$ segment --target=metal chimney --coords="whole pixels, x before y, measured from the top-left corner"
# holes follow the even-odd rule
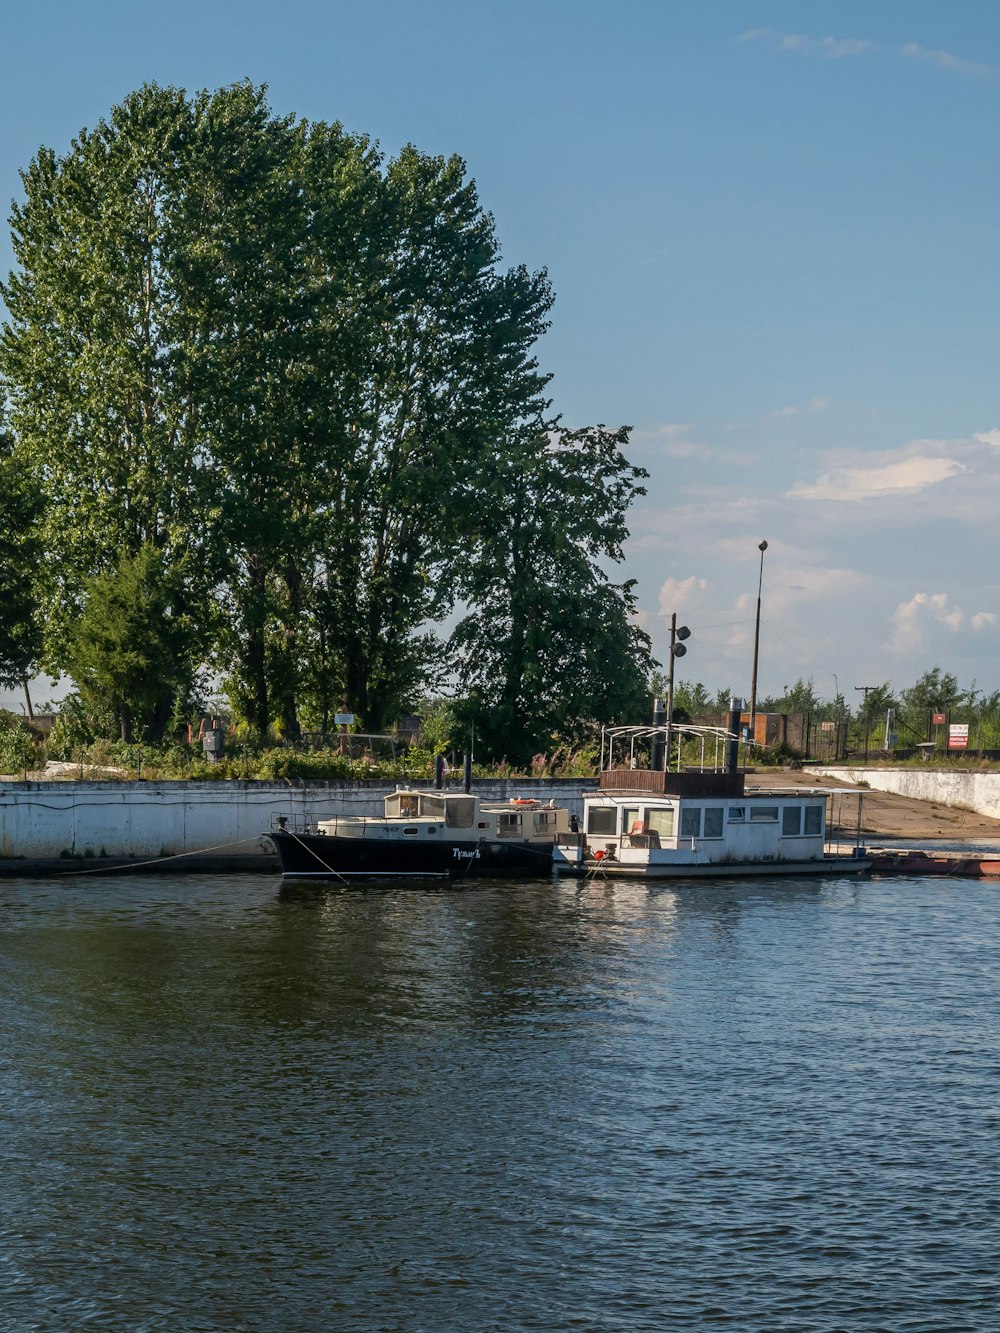
[[[727,772],[734,775],[738,770],[739,735],[741,725],[742,705],[742,700],[734,696],[731,698],[727,729],[730,734],[731,738],[727,743]]]

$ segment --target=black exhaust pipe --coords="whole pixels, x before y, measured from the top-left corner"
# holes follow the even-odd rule
[[[727,743],[727,772],[732,775],[738,772],[738,764],[739,739],[742,711],[742,700],[736,697],[731,697],[727,729],[731,737]]]
[[[650,764],[652,771],[658,771],[664,768],[664,744],[662,736],[654,736]],[[653,727],[664,727],[666,720],[665,707],[663,699],[655,698],[653,704]]]

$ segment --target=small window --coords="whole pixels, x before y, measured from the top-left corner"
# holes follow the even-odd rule
[[[745,807],[730,807],[728,817],[730,822],[745,822]]]
[[[639,807],[623,807],[621,830],[624,834],[634,831],[634,826],[641,823],[640,812]]]
[[[446,800],[446,823],[449,828],[468,828],[472,826],[475,809],[474,799],[458,797]]]
[[[487,822],[481,821],[477,823],[477,828],[482,829],[487,829],[489,826]]]
[[[587,832],[591,834],[606,835],[613,835],[616,831],[616,823],[617,811],[614,806],[590,806],[588,814],[588,821]]]
[[[681,809],[680,834],[681,838],[696,837],[700,836],[701,820],[701,807],[686,807]]]
[[[704,810],[704,832],[703,836],[707,839],[712,838],[719,838],[723,837],[724,815],[724,809],[720,807],[709,807]]]
[[[412,827],[404,827],[403,832],[404,836],[413,836],[418,834],[418,828],[410,826]]]
[[[646,808],[644,814],[646,827],[652,832],[658,834],[661,839],[674,837],[674,830],[675,812],[673,808]]]
[[[805,808],[804,831],[806,835],[816,836],[821,834],[823,829],[823,808],[818,806],[808,806]]]
[[[774,806],[755,806],[750,807],[750,818],[752,822],[776,822],[778,818],[778,807]]]
[[[782,836],[800,836],[801,830],[802,806],[785,806],[782,811]]]

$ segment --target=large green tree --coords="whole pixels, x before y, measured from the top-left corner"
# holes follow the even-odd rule
[[[411,146],[387,163],[367,140],[332,126],[273,116],[262,89],[243,84],[196,96],[147,85],[61,155],[43,148],[23,175],[25,196],[11,217],[17,268],[3,290],[10,315],[0,342],[0,369],[17,437],[34,460],[46,503],[48,661],[63,667],[90,581],[151,544],[174,570],[184,550],[193,555],[174,601],[185,612],[218,625],[218,661],[238,710],[260,736],[273,721],[294,735],[303,706],[316,718],[345,703],[372,729],[382,726],[428,674],[433,642],[422,627],[449,607],[455,581],[447,576],[486,462],[548,405],[532,350],[552,300],[545,275],[502,269],[496,235],[460,160],[425,156]]]
[[[110,711],[116,717],[122,741],[143,739],[158,741],[163,737],[176,704],[186,702],[194,683],[191,662],[196,658],[200,630],[183,610],[184,562],[170,568],[161,551],[148,543],[134,556],[123,554],[114,568],[94,577],[86,584],[83,610],[68,631],[65,661],[86,703],[93,709]]]
[[[627,512],[647,474],[623,456],[629,428],[613,431],[602,427],[526,431],[493,458],[476,503],[477,539],[464,566],[462,589],[468,608],[451,637],[451,656],[469,727],[475,730],[478,750],[522,764],[551,748],[554,737],[577,739],[594,719],[606,723],[642,720],[649,712],[650,642],[634,619],[635,599],[631,583],[613,584],[604,567],[621,561]]]
[[[34,591],[41,550],[37,534],[37,523],[40,513],[39,498],[23,458],[18,456],[9,437],[0,430],[0,685],[7,687],[26,681],[39,660],[42,646]]]
[[[69,638],[90,581],[148,544],[174,557],[203,545],[196,411],[175,389],[175,366],[188,336],[171,281],[171,215],[180,186],[179,149],[189,124],[189,109],[181,93],[146,88],[131,97],[92,133],[82,132],[63,157],[43,148],[23,174],[25,198],[12,209],[12,241],[19,266],[2,290],[9,312],[0,343],[0,371],[21,456],[30,461],[45,503],[40,535],[46,554],[41,581],[47,633],[47,663],[55,672],[66,666]]]

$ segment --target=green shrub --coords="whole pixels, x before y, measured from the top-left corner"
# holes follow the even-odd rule
[[[35,767],[40,757],[38,739],[32,728],[14,715],[6,712],[0,712],[0,774],[12,777],[17,777]]]

